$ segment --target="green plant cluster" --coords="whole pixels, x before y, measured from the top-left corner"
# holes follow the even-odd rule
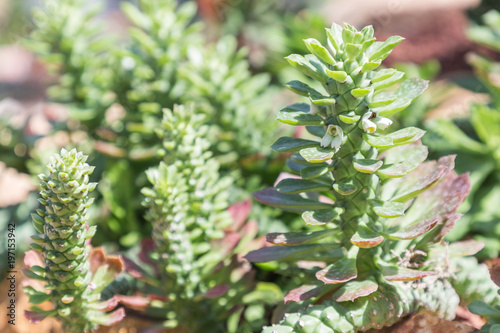
[[[37,307],[27,313],[28,317],[34,321],[38,321],[48,316],[57,318],[62,324],[64,330],[70,332],[85,332],[95,330],[99,324],[110,325],[120,321],[124,315],[123,308],[107,315],[104,311],[112,310],[117,304],[115,300],[100,302],[100,292],[112,282],[120,264],[118,259],[118,263],[108,262],[92,272],[89,257],[90,248],[88,242],[96,232],[96,227],[89,227],[87,211],[94,199],[87,196],[98,184],[89,182],[89,176],[95,168],[85,163],[87,156],[74,150],[68,151],[62,149],[60,155],[52,156],[48,165],[49,175],[42,174],[39,176],[42,189],[40,202],[45,208],[32,215],[35,228],[40,234],[31,237],[35,242],[31,245],[32,249],[41,253],[44,265],[35,265],[24,271],[27,277],[45,282],[44,290],[38,290],[28,285],[24,291],[30,296],[29,303],[38,304],[51,300],[53,306],[53,310],[43,310]]]
[[[282,137],[271,146],[275,151],[292,153],[286,165],[295,176],[283,179],[274,188],[257,192],[254,197],[260,202],[286,210],[298,212],[310,228],[305,232],[277,233],[268,234],[267,241],[276,245],[251,252],[245,257],[252,262],[312,260],[322,262],[310,268],[302,286],[289,292],[284,301],[303,302],[308,306],[305,313],[287,315],[279,325],[268,328],[265,332],[328,332],[357,331],[390,325],[399,317],[424,305],[446,318],[453,317],[459,297],[447,280],[453,272],[441,268],[449,257],[446,247],[438,244],[460,217],[456,210],[469,191],[468,176],[458,176],[453,172],[454,156],[443,157],[439,160],[422,163],[427,158],[427,148],[417,143],[425,131],[410,127],[387,134],[382,134],[392,123],[389,117],[403,110],[427,88],[427,82],[419,79],[405,80],[396,90],[386,91],[402,80],[404,74],[393,69],[377,69],[394,48],[402,41],[401,37],[391,37],[384,42],[375,42],[371,25],[359,31],[347,24],[343,28],[335,23],[327,30],[327,47],[315,39],[303,40],[311,53],[304,56],[294,54],[286,58],[293,67],[317,81],[314,88],[297,80],[285,85],[294,92],[309,99],[309,104],[300,103],[289,106],[279,112],[277,120],[295,126],[304,126],[313,139]],[[400,291],[390,291],[406,281],[419,280],[432,277],[435,293],[417,291],[426,283],[405,283],[416,289],[413,303]],[[454,244],[464,256],[473,254],[480,249]],[[375,301],[382,295],[388,304]],[[387,310],[390,302],[396,309],[392,312]],[[359,310],[357,317],[345,318],[354,315],[355,310]],[[373,316],[366,316],[368,309]]]
[[[497,304],[495,305],[488,304],[488,302],[484,302],[481,300],[476,300],[469,305],[469,309],[472,313],[480,315],[487,319],[488,323],[481,328],[480,332],[491,333],[499,332],[500,328],[500,305]],[[494,266],[490,271],[491,279],[488,283],[496,285],[496,287],[500,286],[500,266]],[[496,291],[500,296],[500,289]],[[493,291],[490,295],[495,294]]]
[[[67,104],[70,119],[67,124],[56,124],[56,130],[71,132],[85,131],[88,137],[76,145],[91,156],[91,161],[98,166],[95,177],[101,180],[96,204],[100,212],[108,212],[96,220],[103,232],[99,237],[120,241],[123,246],[129,247],[149,231],[141,226],[143,211],[137,198],[140,190],[147,182],[142,176],[145,170],[159,162],[157,151],[160,147],[154,130],[161,124],[163,107],[173,108],[174,104],[196,102],[197,110],[205,114],[208,127],[207,137],[211,150],[221,165],[223,173],[256,174],[266,163],[255,164],[257,159],[252,156],[261,153],[272,135],[273,122],[269,121],[269,78],[267,74],[252,75],[245,57],[246,51],[237,49],[235,37],[228,36],[212,44],[206,44],[203,39],[204,24],[196,20],[196,5],[192,0],[180,5],[174,0],[140,0],[137,5],[122,2],[122,12],[132,24],[124,36],[114,37],[104,31],[98,8],[84,6],[82,1],[48,1],[34,13],[35,29],[25,43],[46,62],[51,74],[56,76],[56,83],[49,88],[50,101]],[[45,158],[34,149],[31,154],[38,157],[39,162],[31,165],[32,172],[45,165]],[[248,184],[238,179],[238,186],[245,188]]]

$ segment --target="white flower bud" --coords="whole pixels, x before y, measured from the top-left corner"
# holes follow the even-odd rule
[[[376,125],[376,126],[382,130],[384,130],[390,126],[393,122],[389,118],[381,117],[377,117],[373,119],[373,121]]]
[[[343,131],[341,127],[336,125],[329,125],[325,134],[321,141],[321,146],[323,147],[327,147],[329,146],[336,149],[340,149],[343,139],[344,136]]]
[[[372,118],[375,114],[372,112],[366,112],[362,117],[361,124],[364,131],[369,133],[373,133],[376,131],[377,127],[377,125],[369,119]]]

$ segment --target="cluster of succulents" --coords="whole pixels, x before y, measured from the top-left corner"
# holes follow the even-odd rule
[[[122,3],[122,11],[132,26],[119,42],[107,43],[95,9],[83,5],[84,1],[46,0],[44,8],[35,12],[35,28],[28,44],[41,55],[58,80],[49,90],[50,100],[68,105],[70,122],[55,127],[70,132],[85,130],[88,134],[79,146],[88,151],[97,171],[89,182],[94,168],[86,163],[87,156],[75,149],[51,156],[47,164],[41,150],[30,153],[41,158],[29,167],[35,171],[45,164],[50,173],[40,175],[42,209],[33,214],[34,242],[25,257],[26,293],[34,305],[50,302],[53,307],[35,306],[25,315],[33,322],[54,316],[68,332],[89,332],[124,319],[125,311],[119,304],[155,322],[154,329],[174,328],[194,332],[355,332],[386,328],[408,315],[424,310],[451,321],[459,304],[471,304],[471,311],[491,318],[485,332],[497,331],[500,299],[486,267],[473,257],[484,245],[474,240],[449,243],[446,237],[463,224],[460,211],[497,198],[495,189],[483,197],[477,185],[495,175],[498,117],[490,106],[475,106],[471,122],[484,144],[468,138],[450,122],[437,125],[440,132],[458,136],[462,149],[489,156],[482,169],[472,175],[474,197],[459,209],[471,190],[468,174],[456,174],[454,154],[427,162],[428,148],[419,141],[426,132],[414,126],[395,130],[392,117],[409,107],[428,87],[427,80],[404,78],[404,73],[381,65],[403,38],[396,36],[377,42],[371,25],[359,30],[348,24],[327,27],[325,43],[313,38],[304,39],[305,47],[292,46],[309,54],[287,56],[287,62],[303,76],[284,85],[307,103],[291,104],[277,113],[279,122],[297,127],[293,135],[280,138],[270,148],[286,156],[269,163],[273,157],[262,149],[273,135],[269,115],[270,75],[250,73],[247,50],[238,48],[238,40],[228,35],[211,44],[204,44],[202,32],[207,26],[196,20],[197,8],[192,1],[146,0]],[[265,247],[258,229],[279,215],[240,199],[274,175],[273,168],[286,160],[286,171],[279,176],[274,187],[254,193],[256,201],[282,211],[282,230],[267,234]],[[498,88],[493,77],[495,64],[483,58],[470,58],[497,103]],[[93,243],[114,242],[132,250],[119,257],[107,257],[101,248],[91,248]],[[488,13],[489,35],[496,38],[498,15]],[[99,195],[93,208],[89,193],[97,188]],[[308,32],[289,25],[293,37]],[[269,311],[284,299],[271,318]],[[279,69],[279,78],[290,75]]]

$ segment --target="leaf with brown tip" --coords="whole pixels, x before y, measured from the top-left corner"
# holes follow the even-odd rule
[[[413,281],[418,280],[430,275],[434,275],[436,273],[429,271],[422,271],[395,266],[381,265],[379,263],[379,266],[385,279],[389,281]]]

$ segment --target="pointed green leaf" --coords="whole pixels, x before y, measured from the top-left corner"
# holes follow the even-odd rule
[[[293,80],[285,84],[285,87],[292,91],[293,92],[302,96],[309,97],[310,94],[315,94],[319,95],[319,92],[312,88],[308,85],[302,82],[297,80]]]
[[[298,103],[289,106],[283,109],[279,112],[276,119],[283,123],[297,126],[300,125],[310,125],[319,126],[324,125],[324,119],[318,114],[314,115],[309,113],[308,114],[310,106],[304,103]]]
[[[372,83],[376,83],[384,80],[389,78],[394,75],[397,71],[396,69],[389,68],[385,68],[378,71],[374,72],[373,72],[370,79]]]
[[[284,179],[279,182],[275,187],[277,191],[281,193],[292,194],[296,194],[304,192],[316,192],[329,191],[331,188],[331,186],[309,180],[288,178],[289,179]]]
[[[372,45],[367,51],[368,58],[372,61],[383,60],[400,42],[404,40],[404,38],[399,36],[390,36],[386,41],[382,42],[377,42]]]
[[[326,72],[327,75],[331,78],[340,83],[345,83],[348,75],[345,71],[333,71],[329,69],[327,69]]]
[[[318,58],[331,65],[335,65],[336,61],[335,60],[327,49],[317,40],[313,38],[308,38],[310,39],[305,39],[304,42],[307,48],[310,52],[318,57]]]
[[[371,71],[372,71],[377,68],[381,65],[381,61],[370,61],[363,64],[360,72],[363,73],[367,73]]]
[[[358,44],[347,43],[345,48],[348,59],[353,60],[358,56],[361,51],[362,47],[362,45]]]
[[[330,148],[316,147],[312,148],[308,148],[302,149],[300,150],[300,154],[304,159],[310,163],[319,163],[324,162],[331,159],[334,155],[335,151]],[[315,142],[317,146],[320,143],[316,142]],[[310,140],[305,140],[308,141]]]
[[[408,127],[403,129],[402,129],[387,135],[388,137],[392,138],[393,141],[395,145],[402,145],[414,142],[420,139],[425,133],[425,131],[415,127]]]
[[[369,88],[359,88],[351,90],[351,94],[353,97],[360,98],[365,96],[369,94],[372,90]]]
[[[373,88],[375,92],[375,94],[385,89],[394,85],[399,82],[403,78],[405,74],[402,72],[397,71],[397,72],[383,80],[377,82],[372,85]],[[401,97],[398,95],[396,95],[396,97]]]
[[[294,152],[299,151],[302,149],[312,147],[319,146],[319,142],[311,140],[308,140],[290,137],[282,137],[276,141],[270,148],[278,152]]]
[[[306,128],[307,132],[319,138],[323,138],[326,133],[326,129],[325,126],[306,126]]]
[[[383,163],[384,162],[380,160],[362,159],[357,159],[353,160],[353,168],[359,172],[369,174],[375,173],[376,171],[382,167]]]
[[[321,71],[307,60],[307,59],[300,55],[296,54],[293,54],[285,58],[291,66],[295,68],[304,74],[318,81],[322,82],[326,82],[328,78],[326,74],[319,72]]]

